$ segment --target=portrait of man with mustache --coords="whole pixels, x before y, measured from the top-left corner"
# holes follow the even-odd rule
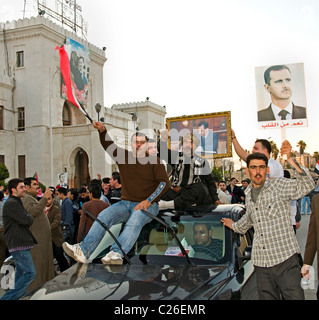
[[[306,118],[306,107],[297,106],[291,101],[292,91],[292,78],[290,69],[285,65],[276,65],[268,68],[264,73],[264,80],[265,82],[264,87],[266,91],[270,94],[271,102],[268,108],[263,109],[258,112],[258,121],[270,121],[281,120],[302,119]]]

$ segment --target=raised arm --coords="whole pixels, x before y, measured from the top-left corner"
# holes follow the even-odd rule
[[[242,148],[237,139],[234,131],[231,128],[231,133],[232,141],[236,154],[244,161],[246,162],[246,159],[248,155],[248,153]]]
[[[105,151],[118,163],[125,163],[126,159],[125,155],[126,151],[126,150],[117,146],[107,132],[107,130],[105,126],[100,122],[96,121],[93,122],[93,127],[99,131],[99,136],[100,142]]]

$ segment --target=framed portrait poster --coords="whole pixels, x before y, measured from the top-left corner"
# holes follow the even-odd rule
[[[294,64],[287,64],[258,67],[255,68],[257,107],[257,116],[259,129],[270,129],[290,127],[307,127],[307,108],[305,82],[304,63],[296,63]]]
[[[169,130],[169,148],[173,150],[179,150],[181,139],[185,134],[191,132],[199,139],[199,146],[196,148],[195,153],[206,158],[217,158],[232,157],[231,126],[231,114],[230,110],[225,112],[222,112],[203,114],[166,118],[167,129]]]
[[[68,174],[66,172],[62,172],[57,175],[58,185],[61,187],[67,188],[68,184]]]

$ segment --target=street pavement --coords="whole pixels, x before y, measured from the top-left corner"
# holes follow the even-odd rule
[[[305,247],[307,238],[310,215],[304,214],[306,215],[301,215],[301,220],[300,224],[301,224],[299,229],[297,229],[297,238],[300,248],[302,256],[304,256]],[[316,294],[318,286],[317,259],[317,254],[314,259],[313,265],[314,269],[314,275],[315,279],[314,280],[307,289],[304,289],[305,295],[305,299],[308,300],[317,300],[317,298]]]

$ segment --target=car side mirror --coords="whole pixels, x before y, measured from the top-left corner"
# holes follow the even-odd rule
[[[243,266],[244,262],[250,260],[251,258],[251,256],[252,246],[247,246],[244,250],[242,255],[238,257],[238,261],[239,267],[240,268]]]
[[[243,259],[246,260],[250,260],[251,258],[252,246],[247,246],[244,250],[243,255]]]

